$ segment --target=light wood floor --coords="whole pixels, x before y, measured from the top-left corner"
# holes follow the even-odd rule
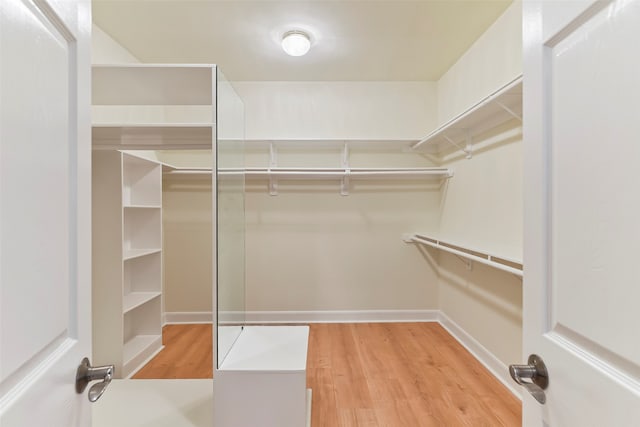
[[[309,345],[307,386],[313,390],[312,427],[348,427],[352,426],[391,427],[521,426],[521,403],[437,323],[400,323],[364,324],[312,324]],[[163,330],[165,349],[137,374],[133,378],[211,378],[211,325],[168,325]]]
[[[165,348],[131,378],[137,379],[187,379],[212,378],[213,374],[212,337],[212,324],[189,324],[187,325],[167,325],[163,327],[163,343]]]

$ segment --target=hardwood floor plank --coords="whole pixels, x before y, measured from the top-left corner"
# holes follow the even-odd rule
[[[400,381],[395,378],[380,378],[368,377],[366,380],[373,403],[388,403],[392,404],[397,402],[406,401],[407,397]]]
[[[436,323],[360,323],[356,324],[311,324],[310,329],[307,368],[307,386],[312,389],[312,427],[347,427],[354,426],[391,427],[516,427],[521,425],[521,403],[442,327]],[[212,338],[211,325],[167,325],[163,330],[163,342],[166,348],[137,373],[133,378],[209,378],[213,377],[212,360]]]
[[[440,427],[445,424],[439,424],[430,416],[422,416],[415,411],[411,401],[407,400],[403,400],[389,404],[384,404],[378,405],[375,409],[377,421],[380,427],[416,426],[425,427]]]
[[[362,409],[373,408],[374,404],[370,394],[367,379],[363,377],[355,378],[342,375],[334,376],[335,396],[336,404],[338,409]]]
[[[312,395],[312,425],[315,427],[334,427],[339,425],[338,419],[336,397],[336,391],[331,370],[327,368],[310,368],[307,372],[307,384],[311,383],[315,384]],[[316,395],[321,396],[321,398],[317,398]]]
[[[346,427],[379,427],[376,415],[373,409],[356,408],[354,409],[339,409],[339,426]]]
[[[166,325],[163,329],[163,344],[165,348],[131,378],[136,379],[175,379],[180,378],[185,379],[212,378],[213,374],[212,359],[213,344],[212,339],[212,326],[208,324],[194,324],[192,325]]]

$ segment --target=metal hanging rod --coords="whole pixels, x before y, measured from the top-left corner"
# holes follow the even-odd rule
[[[464,248],[459,246],[450,244],[442,241],[418,234],[408,235],[403,238],[405,242],[409,243],[414,242],[435,248],[475,262],[490,266],[497,269],[508,272],[522,278],[523,276],[523,269],[521,263],[513,261],[507,259],[471,249]]]
[[[296,177],[341,178],[346,175],[363,178],[372,177],[407,176],[432,176],[438,178],[449,178],[453,176],[453,170],[446,168],[352,168],[348,169],[344,168],[222,168],[218,169],[218,174],[234,174],[243,173],[248,176],[266,176],[289,177]],[[165,174],[212,174],[212,169],[176,169],[174,170],[166,171]]]

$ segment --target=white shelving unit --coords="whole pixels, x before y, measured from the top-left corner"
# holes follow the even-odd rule
[[[144,362],[162,348],[161,326],[162,292],[162,208],[162,164],[119,151],[93,151],[93,297],[94,355],[95,363],[114,363],[116,367],[116,376],[122,378],[128,377]]]
[[[441,153],[451,146],[456,147],[467,154],[470,159],[472,150],[471,145],[474,138],[479,135],[508,121],[516,119],[522,121],[522,75],[486,97],[470,108],[435,130],[412,146],[413,150],[428,150],[437,153]]]
[[[522,261],[495,255],[482,251],[453,244],[421,234],[410,234],[403,237],[405,242],[410,243],[417,243],[441,250],[463,258],[472,262],[477,262],[515,275],[519,277],[523,277],[523,268]]]
[[[162,164],[119,150],[196,149],[212,149],[215,136],[216,66],[209,64],[108,64],[92,66],[92,141],[94,152],[93,175],[94,290],[93,294],[94,332],[94,364],[116,364],[116,377],[128,377],[142,364],[161,348],[162,278]]]
[[[232,142],[223,132],[233,136],[232,126],[217,130],[215,120],[234,119],[237,105],[215,105],[231,89],[223,78],[218,81],[216,65],[183,65],[133,64],[129,65],[98,65],[93,67],[93,111],[94,184],[94,241],[99,248],[94,253],[94,306],[94,350],[95,363],[106,364],[116,362],[116,374],[121,377],[128,376],[161,346],[160,314],[162,307],[162,290],[155,285],[161,282],[162,251],[161,220],[161,196],[153,191],[155,179],[161,185],[162,166],[158,163],[133,157],[113,150],[213,149],[213,164],[216,164],[217,149],[228,144],[214,145],[215,137],[220,142]],[[267,331],[245,330],[235,343],[239,344],[230,360],[245,361],[224,370],[216,365],[216,394],[229,400],[215,399],[221,406],[214,411],[216,425],[277,425],[283,427],[303,425],[306,419],[306,359],[308,336],[308,327],[284,327]],[[278,360],[283,356],[294,363],[256,365],[249,360]],[[213,194],[217,194],[217,180],[212,180]],[[228,169],[229,174],[245,173]]]

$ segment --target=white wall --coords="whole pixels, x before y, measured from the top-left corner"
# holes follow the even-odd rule
[[[514,120],[476,140],[472,159],[466,159],[459,151],[445,159],[444,166],[451,167],[455,172],[455,177],[447,182],[443,188],[439,234],[443,240],[469,248],[476,248],[498,256],[522,260],[522,143],[521,122]]]
[[[438,123],[442,124],[464,111],[481,99],[522,73],[522,25],[521,21],[522,5],[520,1],[516,0],[449,70],[440,79],[437,83],[438,103]]]
[[[130,63],[139,63],[140,61],[124,47],[116,41],[99,27],[94,24],[92,26],[92,64],[107,64]]]
[[[340,196],[338,182],[290,183],[279,182],[279,195],[270,197],[266,189],[266,182],[252,184],[247,194],[247,309],[259,311],[368,310],[416,310],[437,308],[437,281],[435,266],[425,260],[415,246],[405,244],[401,239],[402,234],[415,230],[434,230],[437,220],[438,188],[414,183],[389,183],[382,182],[354,184],[349,196]]]
[[[439,235],[442,240],[463,246],[488,252],[494,255],[518,260],[522,260],[522,140],[519,123],[512,123],[493,135],[498,142],[493,144],[485,151],[476,151],[472,159],[459,158],[445,164],[455,170],[455,177],[449,181],[442,195]],[[465,265],[455,257],[442,252],[438,257],[440,279],[439,296],[439,308],[505,364],[521,361],[522,323],[522,280],[510,274],[475,263],[472,271],[467,271]]]
[[[211,312],[212,302],[212,215],[211,176],[202,176],[198,178],[191,177],[188,182],[180,179],[164,178],[163,183],[163,241],[164,301],[166,312]]]
[[[522,139],[520,123],[515,120],[476,139],[473,158],[468,160],[458,152],[445,157],[444,165],[455,169],[455,177],[443,188],[439,229],[439,235],[442,240],[483,250],[499,256],[522,259]],[[438,258],[440,275],[439,304],[440,309],[505,364],[521,361],[522,323],[522,281],[514,276],[476,264],[472,271],[468,271],[462,262],[453,256],[440,253]],[[516,1],[438,82],[438,116],[440,124],[462,112],[479,100],[522,73],[521,20],[521,4]]]
[[[245,104],[246,116],[246,136],[250,139],[305,139],[418,139],[436,124],[436,84],[429,82],[234,82],[234,86]]]
[[[249,183],[246,198],[247,229],[246,240],[247,283],[246,287],[247,309],[253,311],[378,310],[435,309],[437,305],[437,282],[434,267],[425,261],[415,247],[402,243],[401,234],[417,230],[433,230],[437,224],[439,188],[431,183],[399,182],[353,183],[350,196],[340,196],[338,181],[280,182],[278,196],[269,196],[266,181]],[[295,139],[396,140],[418,138],[435,124],[436,113],[435,84],[426,82],[238,82],[233,85],[244,101],[247,127],[246,138],[268,140]],[[327,148],[307,143],[279,145],[278,165],[293,167],[340,167],[340,144]],[[427,166],[432,164],[419,155],[402,153],[400,147],[383,150],[352,148],[352,166]],[[248,166],[268,166],[267,145],[253,148],[246,157]]]

